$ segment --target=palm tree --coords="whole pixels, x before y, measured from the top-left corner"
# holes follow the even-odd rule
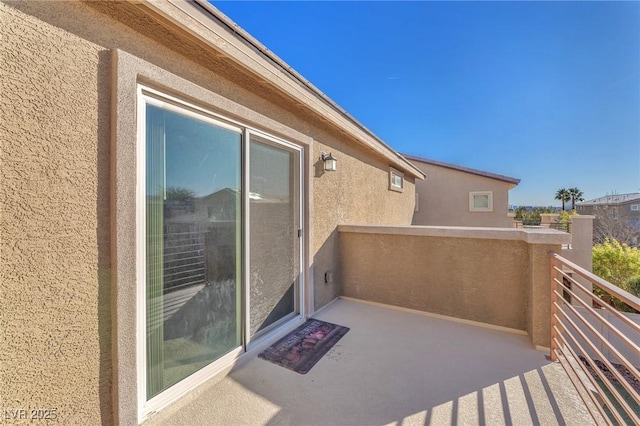
[[[555,195],[555,199],[560,200],[562,203],[562,210],[565,211],[565,203],[571,199],[571,195],[569,192],[566,188],[562,188],[557,191]]]
[[[575,210],[576,208],[575,204],[580,201],[584,201],[583,195],[584,195],[582,191],[581,191],[576,187],[572,188],[568,188],[568,192],[570,196],[572,204],[572,209]]]

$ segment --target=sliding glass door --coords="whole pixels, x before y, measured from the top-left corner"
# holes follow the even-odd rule
[[[247,348],[249,342],[300,315],[302,292],[300,275],[302,238],[301,201],[301,148],[224,119],[201,109],[145,88],[140,90],[139,123],[141,148],[138,153],[138,207],[138,312],[139,382],[139,400],[147,413],[215,373]]]
[[[301,230],[300,207],[300,152],[294,148],[263,138],[252,135],[250,139],[250,224],[249,229],[250,261],[249,306],[250,336],[255,337],[273,328],[283,321],[299,313],[300,285],[300,252]]]
[[[223,124],[151,105],[146,106],[146,267],[147,399],[152,397],[209,364],[241,344],[240,300],[241,236],[241,130]]]

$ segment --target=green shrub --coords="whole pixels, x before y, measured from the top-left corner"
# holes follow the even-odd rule
[[[631,247],[614,239],[608,239],[602,244],[594,245],[592,252],[593,256],[593,272],[597,275],[624,290],[636,296],[640,296],[640,252],[637,248]],[[635,310],[618,300],[610,297],[598,288],[594,288],[594,292],[612,305],[621,310],[629,312],[635,312]]]
[[[640,297],[640,276],[638,276],[631,278],[627,283],[628,291],[632,294],[637,297]]]

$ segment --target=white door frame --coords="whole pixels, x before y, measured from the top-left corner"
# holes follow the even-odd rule
[[[244,252],[243,277],[244,287],[243,291],[244,325],[244,342],[245,350],[249,350],[270,339],[272,335],[277,333],[290,322],[298,322],[304,319],[306,310],[306,291],[305,273],[306,263],[304,255],[305,239],[304,206],[304,147],[283,140],[257,130],[246,128],[244,132],[243,149],[243,213],[243,233]],[[299,269],[298,287],[295,291],[297,312],[293,317],[284,317],[288,320],[278,321],[266,332],[252,338],[250,330],[250,222],[249,186],[250,182],[250,149],[251,136],[256,136],[288,150],[298,152],[298,180],[299,184],[298,209],[300,228],[300,234],[298,247],[299,263]]]

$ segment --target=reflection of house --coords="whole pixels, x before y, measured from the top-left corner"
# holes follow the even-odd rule
[[[416,182],[416,210],[413,217],[412,225],[465,226],[500,227],[513,227],[513,219],[508,216],[508,191],[516,186],[521,181],[518,179],[447,163],[405,154],[404,156],[412,162],[425,173],[427,179]]]
[[[228,188],[224,188],[208,195],[200,197],[195,196],[163,200],[163,212],[165,220],[173,223],[188,222],[208,222],[236,220],[236,215],[239,210],[240,196],[239,191]]]
[[[235,220],[237,212],[240,206],[240,195],[239,191],[227,188],[218,191],[203,197],[198,197],[194,199],[195,221],[214,221]]]

